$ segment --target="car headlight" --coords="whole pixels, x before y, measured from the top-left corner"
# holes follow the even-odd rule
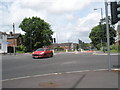
[[[39,53],[42,54],[44,54],[44,52]]]
[[[31,53],[34,54],[34,53],[35,52]]]

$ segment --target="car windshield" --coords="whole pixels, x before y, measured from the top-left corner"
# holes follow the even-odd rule
[[[41,49],[37,49],[36,51],[45,51],[47,49],[39,48]]]

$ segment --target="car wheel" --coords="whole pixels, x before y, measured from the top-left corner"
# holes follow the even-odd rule
[[[53,53],[52,52],[51,57],[53,57]]]
[[[47,54],[45,52],[44,56],[47,57]]]

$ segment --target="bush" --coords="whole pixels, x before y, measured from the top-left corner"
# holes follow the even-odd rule
[[[26,52],[26,47],[24,45],[20,45],[16,47],[16,49],[17,51],[21,51]]]
[[[111,45],[110,48],[110,50],[115,50],[119,51],[120,49],[120,45]]]
[[[96,47],[99,51],[101,47],[101,44],[97,44]]]
[[[65,50],[61,47],[55,47],[57,48],[53,48],[58,51],[62,51]]]

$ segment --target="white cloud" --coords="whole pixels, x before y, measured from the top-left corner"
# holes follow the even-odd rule
[[[65,24],[63,28],[62,26],[59,31],[61,32],[57,32],[57,35],[61,38],[58,38],[59,43],[60,42],[65,41],[63,42],[67,42],[67,40],[70,40],[71,42],[75,41],[73,42],[78,42],[78,39],[80,39],[85,42],[90,42],[89,35],[90,32],[93,27],[97,25],[100,19],[100,14],[98,13],[91,13],[86,16],[87,17],[80,18],[77,20],[77,24],[68,23],[66,26]]]
[[[83,0],[85,1],[81,0],[63,0],[65,1],[59,0],[14,0],[13,4],[14,8],[17,6],[18,6],[22,8],[33,9],[37,11],[40,11],[42,9],[49,11],[47,12],[58,13],[70,11],[79,10],[90,4],[90,2],[93,0]]]
[[[92,27],[99,23],[100,18],[100,14],[98,13],[91,13],[89,14],[85,17],[79,19],[78,23],[77,30],[82,32],[83,30],[83,32],[86,31],[90,31],[91,27]]]
[[[67,20],[72,20],[76,18],[71,14],[66,14],[65,16]]]
[[[3,7],[1,10],[0,8],[0,13],[2,9],[3,13],[3,23],[2,21],[3,26],[1,27],[0,25],[0,29],[7,32],[8,31],[9,33],[12,29],[12,26],[13,22],[15,23],[16,27],[16,32],[21,32],[23,33],[18,27],[20,23],[25,17],[29,17],[36,16],[41,18],[42,19],[43,19],[52,25],[52,30],[57,34],[52,36],[57,37],[59,42],[67,42],[67,40],[74,41],[72,42],[77,42],[77,39],[80,38],[84,41],[90,41],[88,37],[88,33],[90,32],[90,29],[98,23],[100,17],[99,15],[101,14],[97,13],[92,13],[88,12],[89,14],[85,16],[84,14],[81,19],[80,17],[79,19],[80,15],[76,15],[75,12],[79,12],[83,9],[87,8],[87,6],[89,6],[93,0],[7,0],[4,2],[10,3],[9,8],[5,8],[4,6],[4,11],[3,11]],[[1,8],[1,5],[0,7]],[[7,25],[9,26],[6,26]]]
[[[59,0],[55,0],[55,2],[51,4],[51,6],[49,8],[50,11],[58,13],[65,12],[74,11],[75,10],[79,10],[83,8],[87,5],[91,3],[89,2],[92,0],[83,0],[85,1],[81,0],[63,0],[65,1]]]

